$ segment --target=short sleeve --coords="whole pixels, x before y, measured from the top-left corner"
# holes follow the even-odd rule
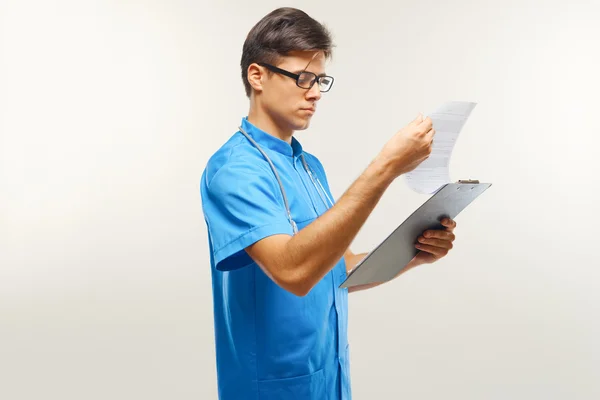
[[[245,248],[266,237],[277,234],[294,234],[287,215],[280,189],[275,176],[268,166],[251,162],[234,161],[227,163],[216,172],[213,177],[203,182],[202,199],[204,213],[212,243],[214,262],[218,270],[232,270],[252,264],[252,260],[246,252]]]

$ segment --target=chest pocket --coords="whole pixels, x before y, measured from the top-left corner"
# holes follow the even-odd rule
[[[292,168],[284,179],[282,179],[287,195],[292,217],[300,229],[317,218],[327,210],[318,195],[315,188],[305,170],[298,165],[298,171]]]

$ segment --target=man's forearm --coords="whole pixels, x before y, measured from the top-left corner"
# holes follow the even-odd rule
[[[349,293],[370,289],[381,285],[386,282],[377,282],[368,284],[353,286],[348,288]],[[397,274],[390,280],[392,280],[407,272],[411,269],[422,264],[415,259],[413,259]],[[348,268],[348,260],[347,263],[347,270],[348,274],[351,270],[353,270],[357,263],[369,253],[361,253],[363,254],[353,255],[349,258],[351,263],[354,263],[351,268]]]
[[[347,273],[348,274],[355,268],[358,263],[368,255],[368,253],[361,253],[359,254],[351,254],[345,257]],[[348,288],[349,293],[369,289],[380,285],[382,283],[370,283],[372,284],[367,284],[355,286]]]
[[[384,161],[376,159],[369,166],[361,176],[355,181],[334,206],[298,233],[287,242],[286,249],[290,264],[295,266],[298,280],[306,283],[308,290],[314,286],[342,257],[385,191],[394,179],[388,171],[387,166]]]
[[[347,254],[345,256],[345,260],[346,268],[348,275],[356,266],[356,265],[368,255],[368,253],[353,254],[348,250]]]

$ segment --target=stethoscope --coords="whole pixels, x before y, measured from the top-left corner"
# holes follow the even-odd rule
[[[266,153],[262,149],[254,139],[249,136],[240,125],[239,131],[258,149],[269,164],[278,182],[279,186],[284,202],[288,219],[295,235],[299,231],[296,224],[292,217],[286,193],[278,173],[274,165]],[[310,178],[313,185],[317,191],[326,208],[328,209],[333,206],[334,202],[328,194],[319,180],[313,173],[311,169],[308,165],[303,154],[301,154],[300,157],[304,167]],[[326,200],[326,198],[329,202],[329,205]]]

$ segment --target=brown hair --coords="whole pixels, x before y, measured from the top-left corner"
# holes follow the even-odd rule
[[[260,20],[249,32],[243,46],[241,61],[241,72],[246,94],[249,98],[252,89],[247,77],[248,66],[253,63],[263,62],[273,64],[277,62],[279,57],[287,55],[290,51],[310,51],[319,50],[324,52],[326,58],[331,58],[333,45],[330,32],[325,26],[312,18],[304,12],[298,9],[287,7],[283,7],[272,11]]]

